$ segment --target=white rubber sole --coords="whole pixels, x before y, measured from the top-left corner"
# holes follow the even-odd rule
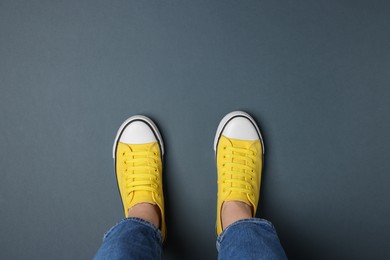
[[[162,156],[163,154],[164,156],[164,147],[162,138],[160,133],[157,127],[151,119],[145,116],[140,115],[136,115],[129,118],[123,122],[119,129],[115,138],[114,144],[113,147],[113,157],[115,160],[115,155],[118,142],[119,138],[120,138],[121,134],[127,125],[134,121],[142,121],[146,123],[150,126],[158,140],[160,147]]]
[[[249,114],[242,111],[234,111],[229,113],[220,121],[220,122],[218,126],[214,141],[214,151],[216,152],[217,145],[222,132],[225,126],[232,118],[237,117],[244,117],[250,120],[255,127],[261,141],[262,145],[263,154],[264,156],[265,149],[263,139],[260,131],[255,121]]]

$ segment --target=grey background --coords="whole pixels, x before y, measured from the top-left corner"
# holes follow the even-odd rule
[[[216,259],[215,239],[216,173],[212,145],[215,131],[221,118],[230,111],[241,109],[251,113],[259,123],[265,139],[266,157],[259,212],[258,216],[271,220],[277,229],[283,245],[290,259],[390,259],[390,223],[390,163],[388,150],[390,125],[390,1],[80,1],[0,1],[0,163],[1,167],[0,196],[0,259],[91,259],[99,247],[104,232],[123,217],[111,156],[112,145],[117,129],[126,118],[135,114],[146,114],[158,124],[166,144],[165,169],[165,193],[167,205],[168,239],[165,250],[165,259]]]

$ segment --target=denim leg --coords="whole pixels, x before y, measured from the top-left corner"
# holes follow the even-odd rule
[[[151,223],[142,219],[136,218],[126,218],[110,229],[104,236],[103,243],[93,259],[97,260],[104,259],[155,259],[162,259],[162,238],[160,230],[158,229]]]
[[[236,222],[227,227],[220,235],[217,240],[218,259],[241,259],[239,260],[248,259],[287,259],[286,255],[281,245],[275,229],[269,221],[263,219],[252,218],[248,219],[243,219]]]

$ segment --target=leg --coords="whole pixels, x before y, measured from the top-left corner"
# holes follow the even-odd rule
[[[162,255],[162,239],[161,232],[153,225],[149,222],[139,218],[126,218],[110,229],[104,237],[102,245],[94,258],[95,260],[112,259],[161,259]]]
[[[150,119],[143,116],[133,116],[125,121],[120,128],[115,140],[113,152],[118,188],[121,196],[124,212],[126,218],[111,229],[104,237],[103,243],[96,255],[96,259],[157,259],[161,258],[162,248],[162,241],[164,240],[166,231],[164,212],[164,201],[162,185],[162,157],[164,153],[162,139],[160,133],[155,125]]]
[[[277,234],[272,224],[266,220],[253,218],[245,219],[237,221],[226,228],[217,239],[217,247],[219,254],[217,259],[262,259],[266,260],[273,259],[287,259],[287,258],[278,238]]]
[[[217,244],[220,259],[286,259],[285,254],[272,224],[266,220],[256,219],[252,217],[255,216],[259,199],[261,179],[263,164],[264,147],[262,137],[256,122],[247,114],[241,111],[238,111],[227,114],[222,120],[218,127],[217,133],[215,138],[214,147],[216,153],[218,177],[217,220],[216,228],[218,237]]]

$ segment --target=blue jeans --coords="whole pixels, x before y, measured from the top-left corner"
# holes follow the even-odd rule
[[[232,224],[225,229],[217,239],[218,259],[287,259],[279,240],[274,227],[268,220],[254,218],[243,219]],[[162,239],[160,231],[152,224],[142,219],[136,218],[128,218],[123,220],[110,229],[104,236],[102,245],[98,251],[94,259],[162,259]]]

